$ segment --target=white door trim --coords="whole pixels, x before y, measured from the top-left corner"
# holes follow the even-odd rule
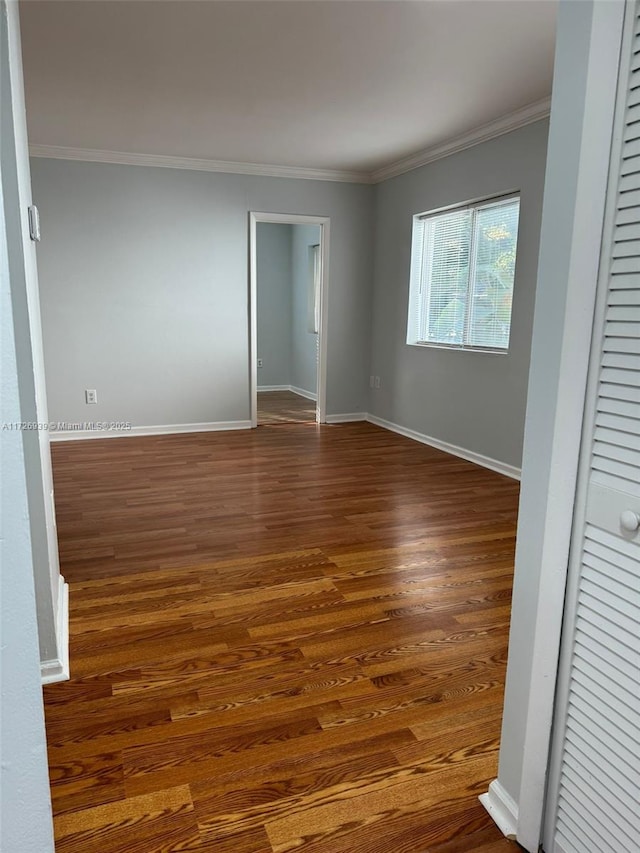
[[[327,324],[330,218],[309,215],[262,212],[251,211],[249,215],[249,255],[250,259],[249,306],[249,377],[251,424],[252,428],[257,426],[257,266],[256,258],[257,250],[257,226],[259,222],[295,225],[316,225],[320,227],[321,265],[320,308],[318,339],[318,357],[316,399],[317,399],[316,418],[317,423],[326,423],[327,346]]]
[[[553,851],[560,790],[562,753],[569,709],[569,695],[572,655],[575,633],[585,530],[588,519],[588,494],[596,490],[590,482],[592,470],[592,451],[597,411],[598,389],[602,364],[602,341],[604,333],[611,271],[610,262],[613,252],[614,230],[618,199],[618,188],[624,139],[625,108],[628,97],[628,79],[634,36],[636,11],[634,4],[626,4],[621,39],[619,81],[614,119],[603,229],[585,403],[576,495],[569,561],[554,713],[554,724],[551,736],[542,840],[545,850]],[[613,510],[616,515],[616,526],[619,512],[609,494],[607,507],[603,507],[595,524],[601,525],[606,512]]]
[[[575,154],[579,159],[576,187],[566,187],[572,198],[571,209],[560,213],[572,217],[572,235],[568,259],[565,308],[561,339],[560,367],[556,384],[552,429],[543,457],[523,459],[523,490],[520,502],[531,510],[530,494],[540,492],[528,477],[534,466],[547,470],[545,506],[535,524],[536,543],[521,541],[521,520],[518,531],[518,547],[534,547],[539,556],[537,585],[538,597],[533,616],[532,638],[516,657],[513,637],[519,626],[513,625],[510,641],[505,718],[509,722],[522,707],[509,692],[510,675],[517,683],[517,667],[523,665],[524,651],[531,662],[526,701],[524,743],[509,743],[509,731],[503,727],[500,766],[514,757],[506,754],[509,747],[522,749],[518,799],[517,841],[528,851],[538,851],[541,837],[556,684],[578,466],[598,274],[616,90],[624,3],[617,0],[607,3],[593,2],[584,8],[590,19],[584,108],[580,129],[581,143]],[[556,258],[549,253],[558,247],[546,244],[555,214],[544,203],[539,277]],[[546,364],[544,350],[548,343],[540,340],[532,353],[531,375]],[[519,554],[517,550],[514,594],[518,587]],[[552,104],[550,142],[554,143],[554,108]],[[549,161],[557,154],[550,146]],[[566,79],[560,92],[566,96]]]

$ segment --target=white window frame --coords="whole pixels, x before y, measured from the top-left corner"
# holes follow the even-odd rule
[[[469,273],[467,285],[467,294],[463,338],[467,335],[472,304],[472,285],[475,278],[475,269],[477,250],[477,242],[475,238],[475,221],[477,211],[505,204],[515,200],[520,201],[520,190],[515,190],[507,193],[413,215],[412,224],[411,261],[407,332],[406,345],[470,352],[481,352],[502,355],[507,355],[509,351],[513,305],[509,321],[509,340],[506,347],[489,347],[466,343],[450,343],[422,339],[420,332],[428,328],[429,296],[428,288],[423,288],[423,283],[429,279],[430,273],[424,268],[430,265],[433,253],[426,241],[431,239],[427,230],[420,227],[427,221],[455,212],[468,210],[472,213]],[[516,239],[516,268],[517,270],[518,233]]]
[[[309,333],[318,334],[320,325],[320,300],[322,277],[322,256],[320,244],[309,245],[309,268],[308,313],[307,329]]]

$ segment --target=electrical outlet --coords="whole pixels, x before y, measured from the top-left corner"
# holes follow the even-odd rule
[[[85,389],[85,396],[86,404],[97,404],[97,391],[94,389]]]
[[[379,376],[375,376],[374,379],[374,387],[376,390],[381,388],[381,379]]]
[[[262,358],[258,358],[257,361],[257,366],[258,368],[262,368],[263,366],[263,360]]]

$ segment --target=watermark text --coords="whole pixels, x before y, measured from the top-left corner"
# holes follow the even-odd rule
[[[29,422],[31,421],[19,422],[2,422],[1,427],[2,431],[47,431],[51,432],[84,431],[129,431],[133,428],[131,422],[118,421],[70,422],[53,421],[45,422]]]

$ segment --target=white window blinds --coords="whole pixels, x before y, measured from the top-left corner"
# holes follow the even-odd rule
[[[513,197],[468,206],[440,214],[414,216],[408,332],[407,344],[431,344],[474,349],[507,350],[509,342],[520,199]]]

